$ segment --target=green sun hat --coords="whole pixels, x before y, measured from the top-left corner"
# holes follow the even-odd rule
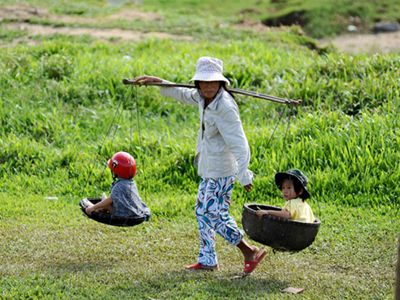
[[[305,199],[310,198],[310,194],[307,188],[308,183],[308,179],[300,170],[296,169],[291,169],[286,172],[279,172],[275,174],[275,182],[278,188],[281,189],[280,184],[281,184],[283,180],[288,179],[296,180],[302,185],[303,189],[303,199]]]

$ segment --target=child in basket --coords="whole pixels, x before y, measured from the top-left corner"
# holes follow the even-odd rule
[[[307,189],[308,179],[299,169],[291,169],[286,172],[280,172],[275,175],[275,182],[277,186],[282,192],[283,197],[287,201],[281,211],[269,210],[257,210],[256,213],[259,218],[266,214],[302,222],[314,222],[315,220],[313,213],[309,205],[304,201],[311,197]]]
[[[123,152],[118,152],[112,156],[112,157],[108,162],[108,166],[111,170],[114,181],[112,185],[109,198],[103,193],[102,201],[94,205],[90,202],[84,203],[87,207],[85,212],[90,216],[93,211],[102,212],[108,212],[112,215],[126,217],[133,217],[146,216],[149,220],[151,213],[149,207],[142,201],[135,182],[133,178],[136,172],[136,164],[134,158],[129,153]]]

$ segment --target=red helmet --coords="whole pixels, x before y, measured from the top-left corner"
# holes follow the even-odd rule
[[[130,179],[134,177],[136,172],[136,164],[134,159],[129,153],[125,152],[116,152],[118,153],[114,154],[110,160],[108,160],[108,164],[109,168],[115,172],[116,174],[125,179]]]

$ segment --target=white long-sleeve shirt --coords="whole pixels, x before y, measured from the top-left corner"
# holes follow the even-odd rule
[[[241,123],[238,107],[232,96],[221,87],[212,103],[205,108],[205,99],[201,92],[196,89],[183,88],[179,87],[161,87],[161,95],[176,99],[185,104],[199,106],[200,128],[196,146],[196,160],[200,155],[198,163],[198,175],[205,178],[220,178],[230,176],[236,174],[239,182],[243,187],[253,182],[253,174],[248,168],[251,156],[248,142]]]

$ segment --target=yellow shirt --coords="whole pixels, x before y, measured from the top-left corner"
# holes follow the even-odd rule
[[[301,198],[298,198],[287,201],[282,210],[286,210],[290,212],[291,216],[291,220],[293,220],[303,222],[307,222],[311,223],[315,221],[315,218],[311,209],[307,202],[303,202]]]

